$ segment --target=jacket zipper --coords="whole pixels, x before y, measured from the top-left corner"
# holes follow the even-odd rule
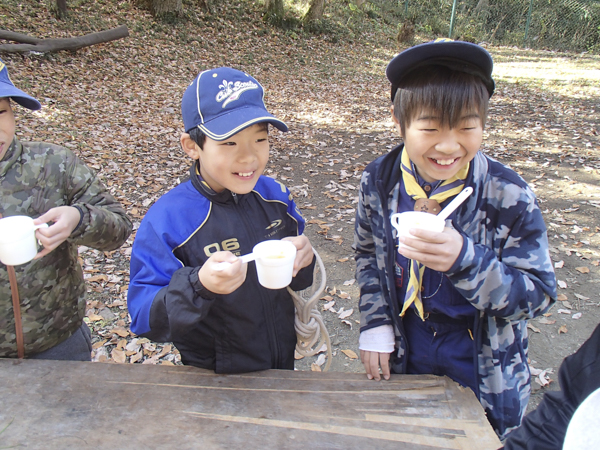
[[[267,327],[267,331],[269,338],[271,349],[273,349],[271,355],[272,367],[280,367],[281,363],[281,354],[278,343],[276,329],[275,331],[274,324],[275,320],[274,317],[273,310],[268,300],[262,292],[260,292],[260,297],[266,317]],[[248,219],[245,209],[239,205],[240,198],[232,191],[232,195],[236,208],[239,208],[240,214],[244,221],[246,228],[251,236],[253,241],[258,243],[258,237],[254,231],[253,232],[255,224]]]

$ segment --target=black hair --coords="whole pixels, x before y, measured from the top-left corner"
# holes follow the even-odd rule
[[[202,149],[206,140],[206,136],[198,127],[194,127],[188,131],[188,133],[191,139]]]
[[[194,127],[188,131],[190,137],[202,150],[207,137],[205,133],[201,131],[198,127]],[[260,122],[256,125],[264,126],[264,130],[268,132],[268,122]]]
[[[432,112],[440,117],[440,122],[444,125],[453,128],[457,126],[466,110],[474,110],[479,114],[483,127],[486,121],[489,101],[489,92],[481,78],[473,74],[455,70],[441,65],[429,65],[412,72],[403,79],[394,98],[394,115],[400,124],[402,133],[421,112],[428,111]]]

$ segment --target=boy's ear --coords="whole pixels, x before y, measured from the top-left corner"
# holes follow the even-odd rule
[[[390,109],[393,122],[398,133],[403,139],[402,129],[399,121],[395,115],[394,112],[394,106],[392,105]]]
[[[201,148],[195,143],[197,142],[193,141],[188,133],[182,133],[180,140],[181,145],[185,153],[190,157],[195,160],[199,159]]]

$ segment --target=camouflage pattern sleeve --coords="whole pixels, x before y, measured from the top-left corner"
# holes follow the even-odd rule
[[[556,296],[556,281],[549,253],[546,228],[534,194],[526,187],[515,184],[506,184],[500,187],[497,183],[488,183],[486,197],[490,199],[496,199],[493,208],[490,201],[486,210],[478,210],[474,217],[464,218],[460,221],[466,232],[465,243],[454,267],[447,273],[457,290],[477,308],[489,315],[513,321],[533,318],[545,312],[553,303]],[[494,224],[489,231],[483,230],[476,231],[475,235],[484,235],[487,242],[476,243],[468,236],[473,234],[473,228],[482,227],[486,224]],[[477,216],[485,214],[485,219]]]
[[[383,247],[383,236],[374,235],[373,230],[384,230],[379,197],[376,194],[376,186],[371,182],[372,174],[366,170],[362,175],[359,192],[359,200],[356,213],[353,249],[355,250],[356,270],[356,278],[359,284],[360,292],[359,306],[360,314],[360,327],[362,331],[382,325],[392,323],[391,313],[383,290],[387,280],[379,278],[386,275],[379,270],[377,260],[382,259],[379,267],[385,267]]]
[[[90,169],[77,157],[71,153],[65,163],[70,174],[67,178],[69,185],[65,189],[69,196],[68,201],[69,205],[78,207],[83,214],[82,220],[79,226],[75,229],[70,238],[77,245],[84,245],[98,250],[109,251],[117,249],[124,243],[131,233],[132,229],[132,224],[125,211],[118,201],[109,193],[104,185]]]

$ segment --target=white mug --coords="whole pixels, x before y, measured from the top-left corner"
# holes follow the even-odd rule
[[[441,217],[426,212],[418,211],[409,211],[405,212],[392,214],[390,221],[397,231],[398,238],[403,237],[401,236],[415,238],[415,237],[408,232],[412,228],[420,229],[437,232],[443,232],[445,225],[445,220]],[[399,247],[410,248],[404,244],[399,243]]]
[[[286,287],[292,282],[293,268],[296,255],[296,247],[291,241],[283,240],[267,240],[255,245],[252,252],[256,257],[255,262],[259,283],[263,286],[270,289],[281,289]]]
[[[48,227],[48,224],[34,225],[33,219],[27,216],[13,216],[0,219],[0,261],[6,265],[18,265],[26,263],[32,260],[38,252],[37,240],[35,236],[35,231],[39,228]]]

